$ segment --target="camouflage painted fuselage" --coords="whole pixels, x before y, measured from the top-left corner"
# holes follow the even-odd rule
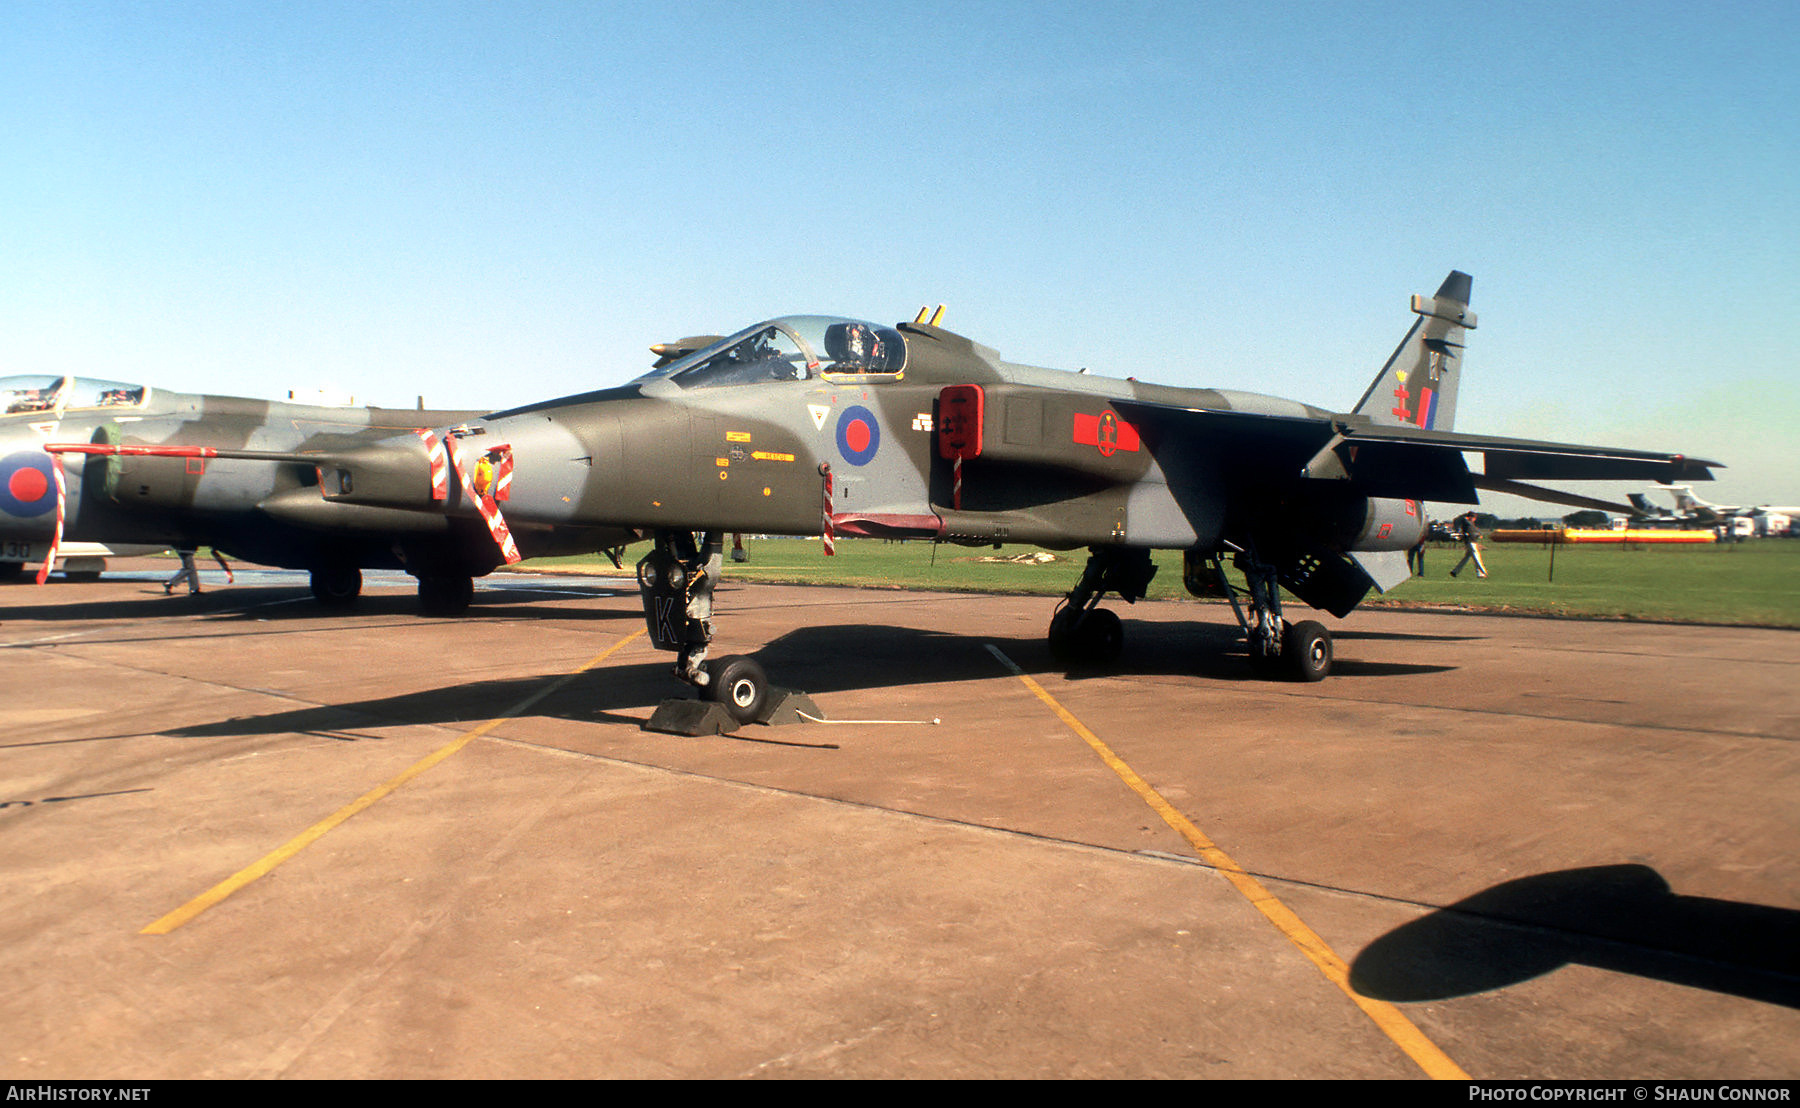
[[[485,573],[499,560],[480,520],[328,503],[319,495],[317,467],[300,460],[279,464],[249,459],[66,455],[62,466],[66,490],[64,537],[72,541],[214,547],[238,559],[291,568],[342,566]],[[233,397],[190,395],[113,382],[21,377],[0,380],[0,538],[44,543],[54,530],[56,497],[48,443],[97,443],[128,446],[193,446],[299,455],[361,448],[418,427],[441,427],[467,420],[469,412],[312,406]],[[533,554],[595,548],[565,531],[525,528],[519,539]]]
[[[1280,514],[1302,465],[1330,439],[1330,413],[1300,403],[1252,394],[1176,388],[1007,363],[994,351],[936,327],[906,323],[904,367],[893,373],[834,373],[823,363],[787,379],[687,384],[681,371],[613,389],[491,415],[480,421],[490,441],[510,442],[519,463],[508,520],[796,534],[818,533],[826,527],[825,473],[829,470],[831,527],[839,534],[926,537],[973,544],[1016,542],[1064,548],[1105,544],[1168,548],[1212,547],[1255,515]],[[1238,438],[1164,434],[1156,423],[1121,414],[1122,402],[1296,420],[1296,433],[1248,453]],[[979,388],[979,446],[959,461],[944,447],[945,389]],[[1268,466],[1275,453],[1293,464]]]

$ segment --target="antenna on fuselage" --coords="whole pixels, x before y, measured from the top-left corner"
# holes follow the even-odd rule
[[[945,305],[940,303],[927,321],[927,313],[930,309],[926,306],[922,306],[913,321],[915,325],[922,325],[939,326],[945,311]]]

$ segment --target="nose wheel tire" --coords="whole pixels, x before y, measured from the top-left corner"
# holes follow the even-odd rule
[[[707,664],[709,679],[701,694],[707,699],[721,704],[735,721],[742,723],[755,721],[761,713],[768,698],[769,690],[768,678],[759,663],[747,656],[729,656]]]

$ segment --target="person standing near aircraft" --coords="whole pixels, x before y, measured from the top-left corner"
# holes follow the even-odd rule
[[[1472,560],[1477,570],[1477,578],[1485,578],[1487,573],[1480,555],[1478,540],[1480,536],[1475,524],[1475,513],[1471,511],[1458,518],[1454,526],[1456,536],[1464,545],[1464,556],[1450,574],[1453,578],[1459,575],[1460,570]]]
[[[184,580],[188,583],[188,595],[194,595],[201,592],[195,560],[196,547],[179,547],[176,552],[181,564],[181,569],[165,583],[165,595],[172,594],[174,588]]]
[[[177,548],[176,552],[182,563],[182,568],[165,583],[165,594],[172,594],[174,588],[184,580],[188,583],[188,593],[192,596],[201,592],[197,567],[195,563],[197,548]],[[213,558],[224,572],[228,583],[235,583],[235,577],[231,567],[225,557],[214,547],[210,552]]]

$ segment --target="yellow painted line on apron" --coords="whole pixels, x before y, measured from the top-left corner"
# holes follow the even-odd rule
[[[562,676],[508,709],[417,762],[388,782],[374,789],[306,830],[276,850],[142,929],[139,933],[147,935],[166,934],[182,926],[280,865],[356,814],[364,810],[507,720],[522,714],[581,674],[594,667],[647,631],[642,628],[617,642],[576,669]]]
[[[1470,1076],[1429,1039],[1405,1015],[1389,1003],[1360,995],[1350,986],[1348,966],[1324,940],[1145,781],[1086,726],[1000,650],[989,644],[987,649],[1070,728],[1086,742],[1114,772],[1172,828],[1190,842],[1201,858],[1218,872],[1366,1014],[1410,1058],[1432,1079],[1470,1080]]]

